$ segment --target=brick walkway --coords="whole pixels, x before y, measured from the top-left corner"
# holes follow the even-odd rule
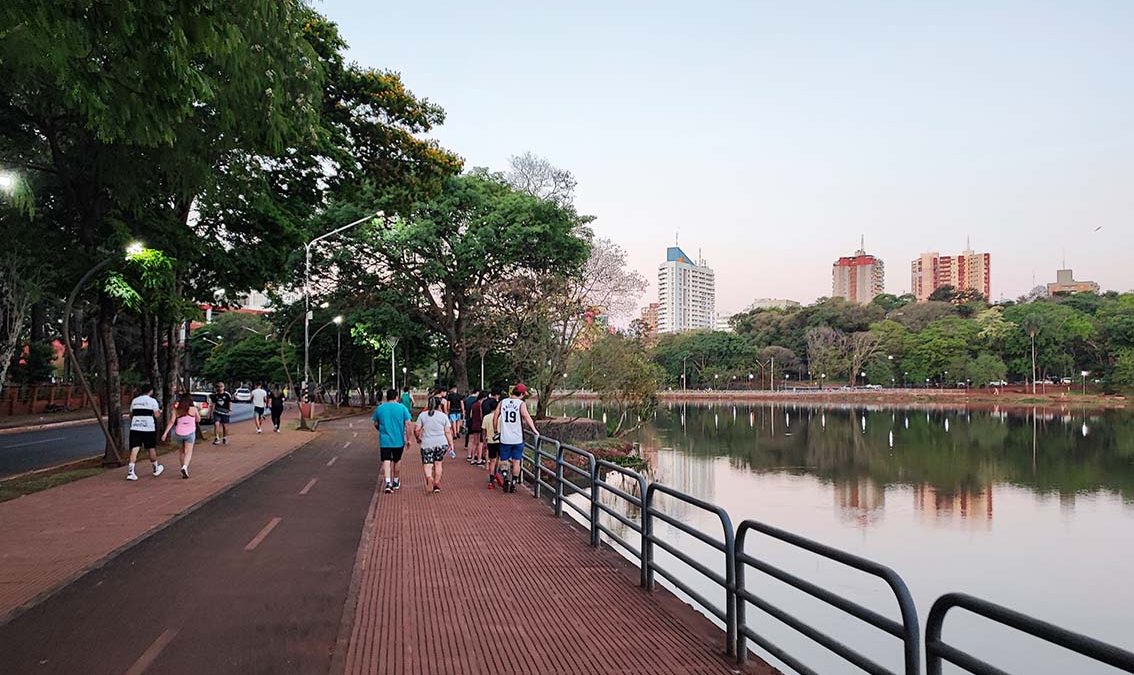
[[[182,513],[313,438],[311,433],[284,430],[281,434],[270,433],[268,424],[263,435],[256,435],[250,422],[230,427],[228,446],[197,445],[194,451],[189,481],[179,478],[177,453],[167,453],[159,458],[167,468],[162,476],[153,478],[148,459],[140,460],[137,469],[139,481],[125,481],[125,467],[0,504],[0,625],[16,614],[21,608],[53,592],[110,555],[125,548]]]
[[[734,673],[737,667],[724,656],[724,633],[665,590],[649,594],[638,588],[638,570],[614,552],[589,548],[587,535],[565,518],[557,521],[547,506],[521,487],[514,495],[485,489],[485,473],[464,463],[463,458],[447,460],[443,494],[425,495],[418,452],[407,450],[402,491],[390,495],[380,494],[372,515],[374,528],[364,535],[356,575],[360,581],[344,668],[349,675],[408,673],[636,673]],[[744,672],[775,673],[764,665],[754,665]],[[520,585],[498,583],[504,575],[519,580]]]

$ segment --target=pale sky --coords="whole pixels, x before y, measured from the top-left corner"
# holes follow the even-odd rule
[[[867,251],[885,260],[887,292],[908,292],[910,261],[926,249],[957,255],[970,235],[974,249],[992,253],[992,297],[1017,297],[1037,283],[1052,282],[1064,256],[1078,279],[1096,280],[1106,289],[1134,289],[1134,1],[878,1],[524,2],[377,3],[365,0],[325,0],[314,5],[338,22],[358,63],[398,71],[413,92],[443,105],[449,117],[433,136],[472,165],[503,169],[510,155],[531,151],[576,174],[579,211],[598,216],[594,229],[629,250],[631,264],[652,282],[642,302],[656,300],[656,270],[678,230],[686,253],[703,256],[716,271],[718,313],[738,311],[756,297],[786,297],[806,303],[831,293],[831,262],[853,252],[864,233]]]

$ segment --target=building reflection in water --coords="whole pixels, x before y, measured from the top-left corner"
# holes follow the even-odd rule
[[[885,488],[866,477],[861,477],[853,480],[835,480],[834,485],[834,499],[839,511],[840,516],[843,521],[853,523],[861,527],[869,526],[879,521],[884,516],[885,496]]]
[[[964,489],[946,491],[924,483],[913,486],[914,510],[920,515],[922,520],[939,524],[943,521],[963,521],[971,527],[990,528],[993,514],[993,490],[991,485],[987,485],[974,492]]]

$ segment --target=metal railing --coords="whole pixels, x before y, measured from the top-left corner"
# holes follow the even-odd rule
[[[747,654],[747,639],[751,640],[771,654],[799,672],[810,675],[816,672],[791,655],[748,627],[746,620],[746,603],[751,604],[871,675],[897,675],[890,670],[834,638],[792,616],[788,612],[753,594],[747,588],[745,570],[750,567],[766,574],[901,640],[903,644],[904,672],[908,675],[920,673],[919,634],[916,608],[906,585],[899,575],[888,567],[769,525],[748,519],[738,527],[735,559],[738,608],[737,627],[737,655],[742,662]],[[759,533],[884,580],[890,587],[897,601],[902,618],[900,622],[885,616],[748,554],[744,548],[749,532]]]
[[[944,642],[941,636],[945,617],[952,608],[963,609],[989,620],[1082,655],[1091,660],[1103,663],[1134,674],[1134,654],[1098,640],[1060,627],[982,599],[960,593],[947,593],[935,601],[928,616],[926,627],[925,651],[927,662],[927,675],[941,675],[943,662],[948,662],[976,675],[1007,675],[1005,671]]]
[[[746,520],[735,530],[725,509],[664,485],[648,481],[641,473],[598,458],[591,453],[543,436],[532,436],[526,443],[521,475],[531,484],[534,498],[548,497],[556,517],[562,516],[564,503],[588,526],[591,546],[599,546],[604,534],[634,557],[641,570],[640,586],[652,591],[657,573],[725,625],[727,653],[741,663],[747,659],[749,640],[801,674],[813,675],[817,672],[748,626],[745,608],[749,603],[862,671],[875,675],[898,674],[748,590],[746,570],[757,570],[902,641],[903,675],[919,675],[922,660],[917,612],[909,590],[900,576],[889,567],[757,521]],[[1124,650],[972,596],[950,592],[936,601],[929,614],[924,645],[928,675],[941,675],[942,662],[952,663],[977,675],[1005,675],[1009,674],[940,640],[944,615],[956,606],[1097,661],[1134,674],[1134,654]],[[744,549],[749,533],[753,531],[883,580],[890,587],[902,618],[892,619],[773,565]],[[722,553],[724,573],[706,566],[654,532],[658,520]],[[725,591],[725,606],[721,608],[655,559],[655,547],[663,550]],[[722,537],[718,538],[666,512],[656,502],[660,494],[711,514],[720,522]],[[636,520],[601,502],[602,493],[612,494],[640,511]],[[601,521],[604,513],[639,535],[637,547]],[[606,478],[613,472],[635,483],[638,495],[611,484]],[[577,495],[586,498],[588,509],[569,498]],[[550,469],[545,460],[555,463]]]

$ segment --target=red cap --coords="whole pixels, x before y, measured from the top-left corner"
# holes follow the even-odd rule
[[[519,395],[527,394],[528,390],[524,384],[520,383],[514,387],[514,392]]]

